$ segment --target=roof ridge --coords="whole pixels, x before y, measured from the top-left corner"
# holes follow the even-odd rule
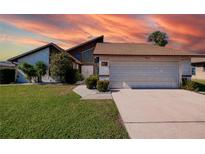
[[[93,41],[101,38],[104,39],[104,35],[101,35],[97,37],[91,39],[78,44],[70,48],[66,49],[66,51],[69,51],[79,47],[83,45]]]
[[[47,47],[53,44],[49,43],[48,43],[46,44],[41,46],[30,50],[28,51],[18,55],[8,59],[6,60],[10,61],[20,57],[22,57],[34,52]]]
[[[18,55],[8,59],[6,60],[11,61],[18,58],[26,56],[26,55],[34,53],[42,49],[46,48],[50,46],[52,46],[59,50],[60,51],[66,52],[65,51],[67,50],[65,50],[56,44],[52,42],[48,43],[42,46],[35,48],[24,53]],[[76,61],[78,63],[82,63],[74,57],[69,53],[70,57]]]

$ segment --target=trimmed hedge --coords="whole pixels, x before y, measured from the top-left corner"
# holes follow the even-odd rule
[[[85,81],[85,83],[88,89],[91,89],[96,88],[98,79],[98,76],[94,75],[92,75],[88,77]]]
[[[100,92],[104,92],[108,91],[109,81],[107,80],[99,80],[97,83],[97,90]]]
[[[6,68],[4,69],[0,69],[0,84],[8,84],[14,82],[15,82],[15,69],[10,69]]]
[[[184,89],[192,91],[198,91],[198,86],[196,82],[189,80],[182,80],[182,84],[181,88]]]

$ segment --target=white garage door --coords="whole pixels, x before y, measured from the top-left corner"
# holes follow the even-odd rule
[[[178,63],[176,62],[112,62],[110,65],[110,84],[111,88],[177,88],[178,86]]]

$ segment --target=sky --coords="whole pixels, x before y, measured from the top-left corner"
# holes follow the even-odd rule
[[[148,43],[147,40],[149,34],[158,30],[167,33],[169,44],[166,46],[182,50],[187,50],[200,53],[205,53],[205,15],[137,15],[133,14],[127,15],[117,15],[113,14],[109,15],[62,15],[39,15],[0,15],[0,60],[5,60],[9,58],[33,49],[51,42],[55,43],[65,49],[69,48],[80,43],[101,35],[104,35],[105,42],[117,42],[144,43]]]

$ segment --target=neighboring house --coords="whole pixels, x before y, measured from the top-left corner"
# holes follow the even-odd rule
[[[15,75],[13,76],[14,77],[10,76],[11,74],[9,74],[11,73],[7,74],[8,72],[5,74],[4,73],[6,72],[2,73],[4,72],[0,72],[0,83],[5,83],[5,78],[6,80],[6,84],[8,81],[8,79],[10,83],[11,79],[13,83],[15,80],[16,82],[17,73],[16,64],[14,64],[8,61],[0,61],[0,71],[2,70],[6,70],[10,69],[14,70],[14,74],[13,72],[12,75]],[[9,79],[8,78],[8,75],[9,75]]]
[[[98,67],[95,67],[96,62],[95,64],[94,59],[93,52],[94,50],[97,42],[98,43],[102,43],[104,38],[103,34],[102,36],[97,37],[93,39],[80,44],[71,48],[67,50],[66,51],[81,62],[81,67],[80,67],[82,75],[86,78],[91,75],[96,73],[98,71],[94,69]]]
[[[205,58],[193,58],[191,59],[192,69],[192,79],[201,79],[205,80]]]
[[[0,61],[0,69],[4,69],[7,68],[12,69],[16,69],[16,65],[8,61]]]
[[[110,81],[110,87],[113,88],[178,88],[182,82],[183,77],[190,79],[192,74],[191,67],[191,57],[205,57],[205,55],[197,54],[189,52],[184,51],[180,51],[173,49],[164,47],[160,47],[155,45],[144,44],[124,43],[97,43],[96,47],[94,51],[94,55],[99,69],[98,73],[101,80],[105,79]]]
[[[50,74],[49,70],[51,57],[53,54],[60,52],[64,52],[66,51],[55,44],[54,43],[50,43],[48,44],[35,49],[22,54],[9,59],[7,60],[13,63],[20,64],[18,63],[26,62],[33,65],[38,61],[42,61],[46,64],[47,68],[46,75],[42,77],[42,81],[45,82],[56,82],[51,76],[50,78]],[[17,76],[17,80],[15,80],[19,83],[24,83],[29,82],[26,78],[25,74],[20,70],[18,70]],[[74,67],[74,68],[78,69],[80,64],[80,60],[79,62],[77,59],[70,55],[73,61]]]

